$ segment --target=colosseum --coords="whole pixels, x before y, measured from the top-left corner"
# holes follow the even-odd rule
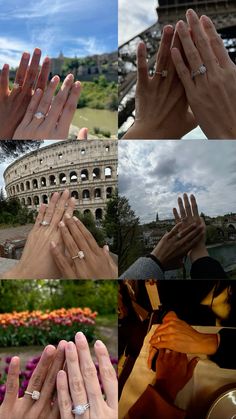
[[[70,189],[71,194],[76,200],[76,208],[85,214],[92,213],[96,220],[102,219],[107,202],[117,187],[117,166],[118,162],[117,151],[118,146],[116,140],[103,140],[71,141],[67,140],[54,143],[31,152],[18,159],[8,166],[4,173],[5,186],[8,197],[16,197],[20,199],[21,203],[31,209],[37,209],[40,203],[48,203],[53,192],[62,192],[66,188]]]

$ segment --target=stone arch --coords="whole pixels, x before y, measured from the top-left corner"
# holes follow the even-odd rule
[[[107,178],[111,178],[112,176],[112,168],[110,166],[106,166],[108,167],[105,167],[104,173],[105,175],[106,180]]]
[[[101,178],[101,173],[100,168],[97,167],[93,169],[93,179],[96,180]]]
[[[90,197],[90,191],[88,189],[84,189],[86,190],[83,190],[82,195],[83,199],[89,199]]]
[[[74,197],[75,199],[79,199],[79,195],[78,191],[75,190],[71,192],[71,197]]]
[[[42,187],[46,187],[47,186],[46,183],[46,178],[45,177],[41,177],[40,182],[40,186]]]
[[[13,187],[13,193],[15,196],[16,190],[14,184]]]
[[[54,175],[50,175],[49,178],[49,185],[52,186],[56,185],[56,177]]]
[[[90,209],[85,209],[87,210],[84,210],[83,214],[86,215],[91,214],[91,213]]]
[[[38,189],[38,180],[37,179],[33,179],[32,181],[32,185],[33,189]]]
[[[26,190],[30,190],[30,182],[28,181],[26,181]]]
[[[67,180],[66,177],[65,173],[60,173],[59,176],[59,180],[60,184],[65,184]]]
[[[94,198],[101,198],[101,188],[96,188],[94,191]]]
[[[81,172],[80,177],[81,177],[81,181],[87,181],[89,178],[88,171],[87,169],[83,169]]]
[[[22,198],[21,201],[21,203],[24,207],[25,205],[25,198]]]
[[[32,201],[31,197],[28,197],[27,200],[27,205],[31,206],[32,205]]]
[[[107,187],[106,190],[106,198],[111,198],[112,196],[112,187]]]
[[[24,185],[22,181],[20,184],[20,190],[23,191],[24,191]]]
[[[16,187],[16,191],[19,192],[20,190],[19,189],[19,185],[17,183]]]
[[[47,204],[48,204],[48,197],[45,193],[43,196],[42,194],[42,203]]]
[[[72,171],[70,174],[70,182],[72,183],[73,182],[77,182],[78,180],[77,172],[76,171]]]
[[[101,220],[103,216],[103,212],[101,208],[97,208],[95,211],[95,219],[97,220]]]
[[[33,201],[34,205],[39,205],[39,198],[37,195],[33,197]]]

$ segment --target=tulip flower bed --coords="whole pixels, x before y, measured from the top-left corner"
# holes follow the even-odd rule
[[[31,376],[36,366],[39,361],[40,357],[34,357],[36,358],[31,358],[26,364],[24,369],[20,372],[19,389],[19,397],[22,397],[28,385]],[[5,365],[2,366],[0,362],[0,370],[3,370],[4,372],[0,377],[0,404],[1,404],[4,398],[5,392],[5,384],[7,377],[8,370],[11,357],[7,357],[6,359],[5,357]],[[111,357],[111,361],[115,369],[117,370],[117,364],[118,362],[116,358]],[[98,365],[96,362],[95,364],[98,374],[98,376],[102,391],[104,391],[103,390],[100,377]]]
[[[38,310],[39,311],[28,312],[30,311],[8,313],[0,314],[0,347],[39,345],[44,346],[47,344],[57,344],[60,339],[72,340],[77,332],[82,331],[86,336],[89,342],[92,341],[94,334],[94,326],[97,313],[96,312],[92,312],[90,308],[76,308],[66,309],[62,308],[57,310],[43,312]]]

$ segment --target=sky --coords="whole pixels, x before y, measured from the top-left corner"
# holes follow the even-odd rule
[[[229,212],[236,212],[236,141],[207,141],[203,140],[159,141],[140,141],[120,140],[119,145],[119,194],[128,198],[132,208],[143,223],[155,220],[157,211],[160,219],[172,217],[172,208],[177,205],[177,198],[185,192],[195,194],[200,211],[210,216],[222,215]]]
[[[22,52],[27,51],[32,52],[35,47],[41,48],[43,52],[43,56],[57,57],[61,51],[65,56],[72,57],[77,56],[79,57],[113,51],[117,49],[117,17],[118,11],[117,0],[7,0],[9,1],[0,0],[0,68],[6,63],[15,68],[18,65]]]

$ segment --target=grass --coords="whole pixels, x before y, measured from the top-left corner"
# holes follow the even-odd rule
[[[117,314],[108,314],[104,315],[98,315],[96,318],[96,325],[98,326],[111,327],[116,326],[118,321],[118,317]]]

